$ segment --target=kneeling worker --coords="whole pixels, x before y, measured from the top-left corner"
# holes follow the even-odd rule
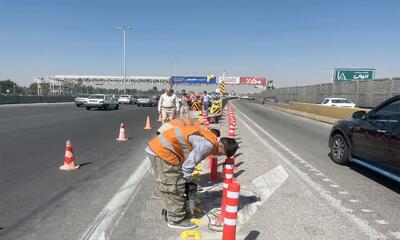
[[[218,141],[217,137],[214,133],[207,129],[186,126],[184,127],[177,127],[169,129],[149,141],[146,151],[150,160],[155,163],[153,166],[159,190],[167,212],[168,226],[172,228],[189,229],[197,227],[197,224],[190,221],[191,216],[189,212],[185,197],[185,184],[190,184],[192,180],[192,174],[196,164],[200,162],[210,154],[223,155],[230,157],[234,155],[238,148],[238,144],[234,139],[223,137]]]

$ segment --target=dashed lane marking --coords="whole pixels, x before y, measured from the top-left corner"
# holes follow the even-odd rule
[[[387,225],[388,223],[388,222],[382,219],[378,220],[375,220],[375,222],[381,225]]]
[[[390,232],[390,234],[396,238],[396,239],[400,239],[400,232]]]
[[[319,184],[313,181],[306,173],[302,171],[294,164],[288,159],[277,149],[270,144],[258,133],[262,133],[264,134],[287,153],[292,153],[292,155],[297,155],[288,148],[278,140],[242,112],[235,106],[233,105],[236,109],[238,113],[246,119],[253,125],[258,129],[257,131],[251,128],[241,117],[237,116],[237,117],[242,124],[260,140],[260,142],[267,146],[288,166],[305,182],[323,197],[329,204],[340,212],[359,227],[359,229],[371,239],[388,239],[385,235],[372,227],[370,225],[366,220],[360,218],[353,214],[352,215],[352,210],[344,206],[339,199],[333,197],[331,193],[327,191]]]
[[[362,212],[367,213],[372,213],[373,211],[369,209],[361,209]]]

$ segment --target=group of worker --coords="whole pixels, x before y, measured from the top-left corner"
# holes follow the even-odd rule
[[[191,222],[192,214],[189,210],[185,195],[185,191],[191,186],[196,186],[192,181],[192,173],[197,165],[209,155],[216,155],[230,157],[234,155],[238,148],[238,144],[234,138],[220,137],[220,131],[216,129],[209,129],[199,121],[182,115],[181,118],[174,119],[174,115],[173,110],[178,109],[178,104],[176,98],[169,87],[164,95],[160,97],[159,110],[162,116],[163,124],[157,131],[157,136],[150,140],[145,150],[149,158],[154,171],[157,185],[153,194],[156,197],[160,198],[164,204],[165,219],[169,228],[188,229],[196,228],[197,224]],[[186,106],[182,102],[180,107]]]
[[[204,109],[206,112],[210,108],[213,97],[206,91],[201,94],[195,94],[194,92],[190,92],[188,95],[185,90],[182,90],[179,98],[175,93],[174,95],[174,90],[169,86],[161,96],[158,103],[158,112],[162,119],[162,123],[166,123],[167,121],[171,121],[179,112],[179,117],[188,116],[190,110],[198,111]]]

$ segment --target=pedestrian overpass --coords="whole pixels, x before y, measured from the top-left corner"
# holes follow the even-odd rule
[[[127,76],[125,82],[123,76],[106,76],[84,75],[56,75],[46,77],[40,76],[33,79],[36,84],[37,82],[38,90],[38,94],[41,94],[42,84],[48,84],[52,95],[62,95],[71,91],[68,90],[81,86],[95,86],[107,88],[118,88],[123,89],[126,83],[127,88],[134,88],[140,90],[147,90],[156,87],[160,89],[168,87],[170,83],[170,77],[162,76]],[[205,91],[214,92],[220,85],[190,85],[178,84],[174,86],[175,91],[179,91],[184,90],[188,91],[201,92]],[[238,93],[257,93],[265,90],[265,86],[243,85],[231,85],[227,84],[226,87],[227,92],[234,91]]]

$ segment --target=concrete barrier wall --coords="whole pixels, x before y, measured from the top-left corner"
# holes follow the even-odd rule
[[[333,123],[338,120],[343,119],[347,119],[351,118],[353,113],[357,111],[364,111],[368,112],[370,109],[354,108],[346,108],[327,106],[323,106],[315,104],[304,103],[296,102],[291,102],[287,104],[277,103],[268,103],[268,105],[271,105],[281,110],[298,115],[330,123]]]
[[[323,98],[334,97],[340,97],[349,99],[358,106],[362,107],[371,108],[376,106],[388,98],[400,94],[400,77],[396,77],[389,79],[361,80],[335,84],[329,83],[306,86],[287,87],[264,91],[259,95],[263,97],[270,96],[278,98],[280,102],[284,103],[289,102],[299,102],[314,103]]]
[[[41,96],[0,96],[0,104],[11,104],[32,103],[45,103],[66,102],[71,102],[75,99],[71,96],[55,96],[51,97]]]

